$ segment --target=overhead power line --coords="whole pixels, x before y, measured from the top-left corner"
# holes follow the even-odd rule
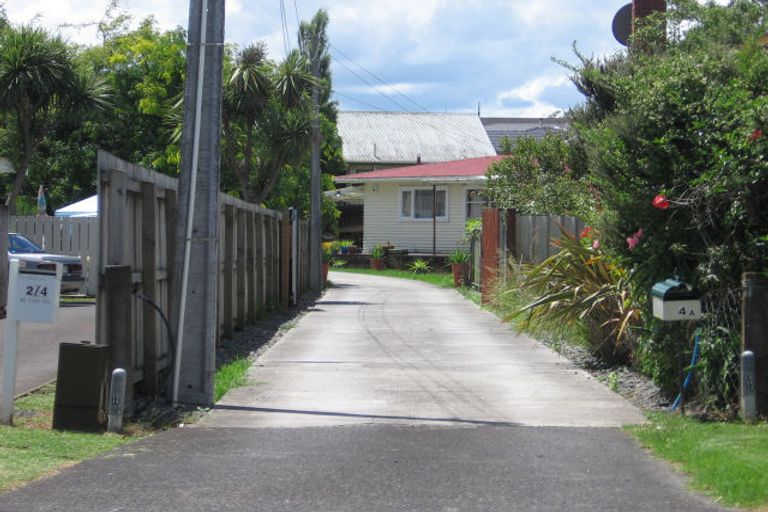
[[[422,105],[394,87],[385,81],[380,77],[357,62],[337,47],[331,44],[328,45],[337,53],[343,57],[383,85],[387,87],[392,87],[397,94],[414,105],[420,110],[426,112],[430,112],[430,109]]]

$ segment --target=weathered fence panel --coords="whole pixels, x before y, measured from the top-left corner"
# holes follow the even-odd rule
[[[132,299],[129,318],[132,361],[133,384],[139,382],[146,393],[157,394],[162,387],[162,378],[167,372],[172,356],[166,329],[155,309],[138,296],[139,292],[151,300],[168,318],[172,318],[171,295],[177,272],[173,267],[174,236],[177,214],[177,180],[123,161],[104,152],[99,152],[99,273],[103,276],[107,266],[130,266]],[[267,307],[278,307],[283,296],[287,296],[290,282],[280,278],[285,268],[280,259],[290,257],[290,250],[282,249],[281,214],[221,193],[220,199],[219,280],[218,296],[210,306],[217,310],[220,338],[228,338],[264,313]],[[97,343],[112,344],[108,336],[112,312],[97,300]],[[307,228],[305,222],[300,230],[300,239],[305,240]],[[299,262],[301,273],[308,264],[308,256]],[[299,294],[308,288],[299,282]],[[103,294],[105,286],[99,286],[99,295]]]
[[[499,272],[511,261],[518,263],[532,264],[539,263],[558,252],[558,247],[551,241],[562,238],[564,229],[566,234],[577,235],[584,229],[585,223],[578,218],[566,216],[547,216],[517,215],[509,211],[486,209],[483,214],[483,223],[482,240],[474,242],[471,246],[471,277],[473,285],[482,291],[484,300],[490,300],[492,280],[505,276]]]
[[[88,295],[95,295],[98,287],[98,267],[97,263],[98,245],[98,218],[69,218],[21,216],[9,218],[9,231],[23,234],[39,245],[47,252],[55,254],[62,254],[80,257],[83,267],[84,285],[82,292]]]

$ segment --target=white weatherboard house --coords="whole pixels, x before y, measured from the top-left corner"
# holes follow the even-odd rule
[[[467,245],[462,240],[467,219],[481,216],[481,209],[488,204],[483,194],[486,180],[485,174],[489,166],[502,158],[497,155],[476,158],[379,170],[337,177],[336,182],[357,185],[362,192],[364,204],[363,227],[363,252],[369,253],[377,244],[388,245],[414,253],[431,253],[435,244],[436,253],[445,254]]]

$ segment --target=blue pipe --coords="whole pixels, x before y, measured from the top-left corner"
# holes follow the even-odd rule
[[[680,407],[683,398],[683,394],[687,389],[693,376],[694,371],[694,367],[699,358],[700,352],[700,337],[699,333],[695,333],[693,352],[689,370],[683,383],[682,391],[677,396],[670,408],[673,411]]]

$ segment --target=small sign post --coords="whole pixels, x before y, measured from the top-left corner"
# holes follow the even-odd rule
[[[19,260],[10,260],[7,306],[7,316],[5,322],[5,341],[3,355],[3,375],[2,400],[0,400],[0,424],[10,425],[12,421],[16,378],[16,363],[19,327],[21,322],[44,323],[55,323],[58,310],[62,271],[62,265],[56,264],[56,272],[27,269],[21,269]]]

